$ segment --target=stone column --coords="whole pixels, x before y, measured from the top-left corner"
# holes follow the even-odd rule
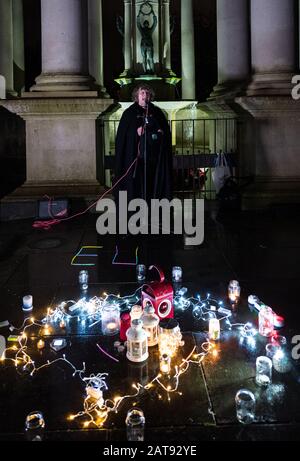
[[[194,38],[193,6],[193,0],[181,0],[181,41],[182,63],[182,99],[186,99],[195,100],[195,61]]]
[[[130,73],[132,65],[132,7],[131,0],[124,0],[124,65],[125,69],[122,75],[125,76]]]
[[[87,31],[87,2],[80,0],[41,0],[42,42],[42,73],[36,80],[36,84],[30,91],[42,91],[51,92],[72,91],[89,90],[91,86],[91,80],[88,74],[88,54]]]
[[[23,9],[23,4],[22,0],[13,0],[12,4],[13,8],[13,50],[14,72],[14,88],[19,94],[23,88],[25,84],[25,70],[24,47],[24,32]]]
[[[296,67],[295,36],[295,4],[294,0],[251,0],[251,34],[253,79],[251,84],[248,89],[248,95],[286,94],[290,94],[291,88],[291,80]]]
[[[250,68],[250,39],[248,5],[248,0],[217,0],[217,44],[218,66],[218,84],[214,89],[211,98],[235,94],[244,86],[249,78]]]
[[[163,0],[163,28],[164,26],[163,33],[163,52],[164,64],[165,70],[170,72],[171,70],[171,48],[170,27],[170,0]]]
[[[1,0],[0,3],[0,73],[5,77],[6,83],[6,93],[9,95],[15,95],[14,89],[13,74],[13,25],[12,0]]]
[[[95,79],[95,82],[103,96],[104,97],[109,97],[104,86],[103,54],[103,30],[102,7],[102,0],[88,0],[88,20],[89,42],[89,72],[91,76]]]
[[[243,196],[243,208],[262,208],[271,204],[300,203],[300,165],[298,158],[300,105],[291,96],[292,85],[291,80],[296,68],[295,29],[295,0],[251,0],[251,8],[252,68],[253,72],[252,81],[247,90],[247,96],[236,98],[235,102],[252,115],[251,122],[252,128],[244,144],[243,161],[249,164],[249,171],[254,177],[254,182],[245,192]]]

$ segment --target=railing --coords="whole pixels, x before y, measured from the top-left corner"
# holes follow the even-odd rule
[[[173,162],[174,177],[173,179],[175,196],[214,199],[216,195],[211,173],[216,161],[217,155],[220,151],[224,152],[229,165],[233,168],[233,175],[237,177],[238,154],[237,139],[238,141],[237,124],[237,119],[223,118],[225,119],[201,119],[177,120],[170,122],[172,138]],[[100,133],[102,157],[102,166],[103,172],[102,179],[107,187],[111,186],[114,173],[115,142],[119,120],[101,120]]]

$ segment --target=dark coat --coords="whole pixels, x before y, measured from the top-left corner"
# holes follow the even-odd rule
[[[131,169],[129,173],[119,184],[114,191],[116,199],[119,191],[127,191],[128,195],[128,201],[137,198],[144,198],[144,164],[145,136],[139,137],[137,133],[138,128],[145,125],[145,116],[147,115],[146,133],[147,183],[147,200],[154,198],[160,199],[163,198],[172,199],[172,155],[171,134],[167,119],[161,109],[151,103],[149,104],[147,113],[138,103],[133,103],[123,114],[121,118],[117,133],[116,142],[116,157],[115,182],[125,173],[134,159],[138,156],[136,166]],[[163,133],[159,132],[160,129]]]

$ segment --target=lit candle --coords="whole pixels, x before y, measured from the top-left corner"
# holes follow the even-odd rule
[[[236,303],[238,302],[240,297],[240,293],[241,289],[240,288],[239,282],[235,280],[231,280],[228,287],[228,295],[229,299],[232,303]]]
[[[215,318],[211,318],[209,321],[209,338],[213,340],[218,340],[220,337],[220,324],[219,320]]]
[[[169,374],[171,369],[171,358],[169,355],[165,354],[163,354],[160,358],[160,371],[164,374]]]
[[[37,348],[38,350],[42,350],[45,346],[45,342],[41,339],[37,342]]]
[[[60,323],[60,328],[65,328],[66,325],[64,320],[62,319]]]

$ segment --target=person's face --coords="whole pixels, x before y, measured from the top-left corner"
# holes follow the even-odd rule
[[[146,105],[150,100],[150,95],[149,91],[144,89],[140,89],[138,92],[138,104],[143,107],[147,106]]]

